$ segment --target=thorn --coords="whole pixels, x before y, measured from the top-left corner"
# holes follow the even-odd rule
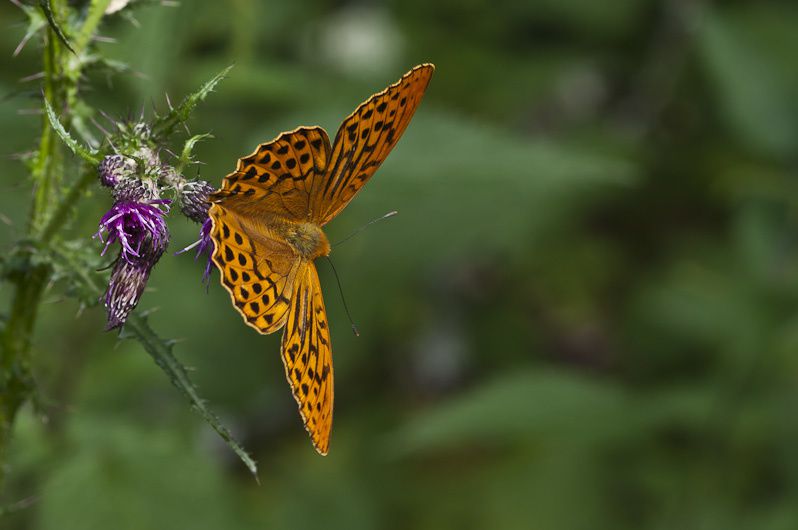
[[[109,138],[111,135],[107,130],[103,128],[99,122],[92,116],[90,118],[91,123],[107,137],[105,138]]]
[[[24,510],[34,505],[39,501],[40,497],[35,495],[33,495],[22,499],[0,509],[3,513],[3,515],[7,515]]]
[[[114,38],[105,36],[98,35],[94,35],[91,39],[97,42],[109,43],[113,44],[117,42],[118,41]]]
[[[147,310],[143,311],[139,313],[142,318],[146,319],[146,318],[160,310],[160,307],[154,307]]]
[[[170,112],[174,111],[174,109],[169,96],[167,92],[165,92],[165,98]]]
[[[117,130],[121,130],[119,126],[118,122],[108,115],[105,111],[100,109],[99,111],[103,117],[109,121],[113,126],[117,128]]]
[[[65,301],[67,297],[61,296],[57,297],[54,297],[54,298],[42,301],[43,306],[44,305],[53,305],[61,303]]]
[[[20,161],[25,161],[31,159],[37,155],[36,151],[26,151],[28,152],[17,153],[8,155],[10,159]]]
[[[119,153],[119,149],[114,145],[111,137],[108,137],[108,141],[115,153]]]
[[[178,159],[179,159],[179,156],[177,155],[167,147],[164,147],[163,150],[165,151],[173,157],[173,158]]]
[[[36,32],[32,33],[30,33],[26,34],[17,46],[12,54],[12,57],[17,57],[18,55]]]
[[[141,28],[141,24],[140,23],[129,11],[125,11],[124,13],[126,17],[135,28],[139,29]]]
[[[46,75],[45,74],[44,72],[40,72],[33,74],[19,79],[19,82],[27,82],[42,78]]]

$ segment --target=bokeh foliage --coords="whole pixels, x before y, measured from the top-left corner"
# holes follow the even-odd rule
[[[46,529],[136,528],[732,528],[790,529],[798,525],[798,384],[798,252],[795,172],[798,147],[798,6],[780,2],[526,0],[359,3],[194,0],[172,9],[155,5],[134,12],[140,27],[120,19],[102,29],[118,42],[101,44],[104,54],[143,74],[92,71],[89,101],[116,116],[166,109],[164,94],[185,95],[233,61],[230,77],[195,113],[189,127],[215,135],[195,149],[202,177],[216,182],[258,143],[297,125],[319,123],[332,132],[355,105],[418,62],[433,61],[439,66],[424,103],[401,143],[366,189],[328,229],[332,242],[390,209],[401,212],[395,219],[368,229],[332,254],[362,337],[352,337],[329,270],[320,266],[333,335],[336,367],[336,417],[330,457],[317,457],[306,439],[281,370],[278,337],[261,337],[244,325],[215,281],[206,296],[199,282],[202,266],[186,255],[161,260],[142,304],[157,332],[185,339],[174,348],[201,390],[260,463],[259,487],[176,393],[138,344],[103,333],[100,310],[77,315],[76,303],[49,296],[35,338],[36,379],[47,420],[27,409],[18,424],[5,506],[27,498],[32,505],[2,519],[3,527]],[[39,119],[23,112],[38,107],[36,82],[18,82],[40,69],[35,42],[14,59],[10,55],[25,32],[20,13],[11,3],[1,5],[0,129],[3,145],[0,241],[5,247],[25,225],[28,190],[24,168],[9,157],[34,145]],[[99,192],[77,215],[72,232],[90,237],[109,200]],[[196,226],[172,217],[173,251],[196,239]]]

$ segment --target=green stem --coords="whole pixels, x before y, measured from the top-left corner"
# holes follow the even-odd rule
[[[25,271],[13,279],[15,287],[10,315],[0,343],[0,487],[4,483],[7,452],[14,421],[19,408],[28,400],[34,390],[29,364],[29,354],[31,342],[31,335],[37,315],[42,293],[50,275],[49,267],[38,266]]]
[[[0,489],[2,489],[6,473],[7,454],[15,419],[19,410],[31,397],[34,391],[33,379],[30,367],[31,336],[35,325],[43,292],[51,277],[51,267],[34,263],[33,256],[36,249],[29,247],[19,252],[20,264],[8,278],[14,287],[8,321],[0,336]],[[62,170],[62,148],[56,137],[50,119],[45,115],[42,120],[42,129],[38,154],[32,172],[35,190],[28,229],[29,239],[35,240],[43,227],[47,227],[48,239],[56,231],[52,228],[63,220],[64,214],[59,215],[61,221],[54,219],[51,213],[55,207],[56,214],[69,207],[66,201],[56,201]],[[52,28],[48,26],[43,57],[44,74],[43,97],[54,108],[62,108],[64,101],[66,80],[62,76],[66,62],[62,46]],[[53,0],[49,5],[60,12],[68,8],[65,0]],[[80,196],[77,190],[72,196]]]
[[[54,137],[54,132],[47,116],[43,116],[42,123],[42,129],[39,146],[38,157],[32,172],[36,188],[29,226],[29,232],[36,232],[43,222],[48,207],[51,203],[54,176],[53,171],[56,161],[55,152],[59,149]],[[43,64],[45,73],[43,92],[43,97],[55,108],[61,107],[56,102],[56,87],[54,81],[57,68],[57,56],[59,44],[52,31],[49,27],[47,30]]]

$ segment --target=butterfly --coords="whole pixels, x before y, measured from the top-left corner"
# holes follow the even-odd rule
[[[397,82],[369,98],[344,120],[331,145],[327,134],[322,127],[300,127],[261,145],[249,156],[239,159],[236,170],[224,177],[221,189],[210,195],[211,238],[214,244],[212,260],[221,272],[221,282],[245,322],[262,334],[270,334],[282,328],[281,354],[287,378],[306,429],[316,450],[324,456],[328,452],[332,423],[334,390],[331,339],[321,288],[314,260],[329,255],[331,247],[322,227],[340,213],[377,170],[402,135],[419,105],[434,71],[434,64],[421,64],[408,72]]]

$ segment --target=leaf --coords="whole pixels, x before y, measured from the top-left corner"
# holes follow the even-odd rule
[[[213,138],[213,135],[206,133],[194,135],[185,142],[178,164],[176,168],[177,173],[182,173],[186,166],[190,164],[192,161],[191,157],[193,149],[197,143],[203,140]]]
[[[92,0],[91,5],[75,40],[75,47],[81,54],[85,51],[94,35],[99,24],[106,12],[107,8],[111,0]]]
[[[226,77],[234,65],[230,65],[217,74],[203,85],[200,89],[186,97],[178,106],[170,110],[168,114],[158,119],[153,125],[153,129],[155,137],[163,140],[169,136],[177,125],[186,122],[197,105],[201,102],[215,89],[216,85]]]
[[[700,51],[708,76],[714,87],[722,114],[733,133],[739,137],[749,149],[771,156],[791,158],[798,146],[798,123],[794,118],[797,109],[795,105],[794,86],[790,86],[787,75],[792,59],[780,62],[776,47],[765,47],[765,40],[751,35],[744,24],[735,23],[727,16],[709,11],[699,33]],[[796,41],[790,37],[782,39],[784,47],[788,47]]]
[[[49,120],[53,128],[57,133],[65,144],[69,147],[72,152],[82,158],[87,162],[95,166],[99,164],[100,159],[79,143],[66,131],[58,119],[49,101],[45,98],[44,101],[45,109]]]
[[[63,44],[74,54],[77,54],[70,44],[65,34],[55,19],[50,3],[50,0],[40,0],[40,5],[52,30]]]

